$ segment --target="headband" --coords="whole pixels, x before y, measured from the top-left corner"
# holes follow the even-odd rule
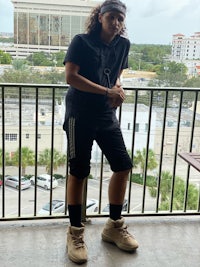
[[[126,8],[121,5],[117,3],[113,3],[115,4],[109,4],[101,7],[100,12],[102,14],[103,14],[107,12],[116,11],[121,13],[125,15],[126,13]]]

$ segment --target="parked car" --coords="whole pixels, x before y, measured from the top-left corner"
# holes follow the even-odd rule
[[[52,201],[52,214],[59,213],[64,214],[65,212],[65,202],[66,201],[57,199]],[[94,199],[87,199],[87,203],[86,210],[87,213],[97,212],[98,211],[98,207],[99,203],[98,200]],[[41,215],[49,215],[50,211],[50,202],[46,204],[45,204],[42,208],[38,213]]]
[[[41,187],[42,187],[47,190],[51,188],[51,176],[48,174],[43,174],[38,176],[37,177],[37,185]],[[58,181],[54,178],[56,177],[52,177],[53,181],[52,182],[52,188],[56,188],[58,185]],[[35,183],[35,176],[32,176],[30,179],[31,184],[34,185]]]
[[[10,176],[6,177],[5,181],[5,185],[18,189],[19,187],[19,177],[17,176]],[[22,176],[21,177],[21,189],[23,190],[31,187],[31,184],[30,180]]]
[[[127,211],[128,207],[128,202],[126,198],[123,203],[122,210],[123,211]],[[105,213],[109,212],[109,204],[107,204],[102,211],[103,212],[107,212]]]
[[[57,200],[52,200],[52,204],[51,209],[52,207],[52,213],[65,213],[65,201],[63,200],[55,199]],[[49,202],[43,206],[41,210],[40,209],[38,213],[40,214],[49,215],[50,211],[50,202]]]

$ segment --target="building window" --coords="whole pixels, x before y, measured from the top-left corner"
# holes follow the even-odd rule
[[[26,135],[26,139],[29,139],[29,134],[27,133]]]
[[[41,134],[38,134],[37,137],[39,139],[41,139]]]
[[[135,126],[135,132],[139,132],[139,123],[136,123]]]
[[[146,122],[145,127],[145,132],[149,131],[148,130],[148,124]]]
[[[17,141],[17,134],[13,134],[13,133],[10,134],[6,133],[5,136],[5,140],[8,141]]]

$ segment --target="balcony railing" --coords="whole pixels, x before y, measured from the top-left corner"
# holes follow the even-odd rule
[[[199,88],[146,88],[125,88],[127,95],[126,102],[116,111],[119,119],[127,148],[133,160],[134,167],[127,183],[126,201],[123,212],[123,216],[186,215],[200,215],[200,178],[199,173],[185,162],[178,156],[178,152],[200,152],[200,108],[198,104],[199,94]],[[67,217],[67,208],[66,197],[68,165],[56,166],[53,151],[57,151],[61,154],[67,155],[67,145],[65,133],[62,128],[64,113],[64,97],[68,86],[57,85],[11,84],[0,84],[1,103],[0,114],[1,118],[0,123],[1,134],[0,147],[1,156],[0,161],[2,184],[0,191],[0,220],[38,219],[45,218],[60,218]],[[108,216],[108,212],[103,211],[107,204],[107,189],[111,173],[106,160],[94,142],[91,164],[91,174],[85,189],[85,199],[96,199],[96,210],[85,209],[83,216],[96,217]],[[51,177],[50,182],[50,190],[45,190],[36,183],[26,190],[22,190],[20,178],[17,189],[5,185],[8,175],[21,177],[24,173],[35,177],[48,171]],[[56,199],[63,200],[65,204],[64,213],[54,213],[52,202]],[[46,149],[51,152],[43,167],[39,162],[40,154]],[[22,154],[24,146],[34,153],[34,159],[31,165],[29,161],[29,155]],[[64,178],[58,180],[58,187],[53,189],[53,178],[57,173]],[[43,206],[50,202],[48,213],[39,213]],[[17,150],[18,160],[12,161]],[[137,155],[141,156],[139,161],[134,160]]]

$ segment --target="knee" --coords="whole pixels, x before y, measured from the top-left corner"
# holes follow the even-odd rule
[[[121,172],[124,176],[128,176],[131,171],[131,169],[126,169],[128,170],[125,170]]]
[[[129,172],[130,174],[131,169],[126,169],[128,170],[119,171],[114,173],[114,176],[118,177],[124,180],[124,179],[127,180],[128,178]]]
[[[83,162],[81,163],[74,160],[70,162],[70,174],[74,176],[78,179],[84,180],[83,179],[87,177],[88,177],[88,176],[90,172],[90,165],[86,163],[84,164]]]

